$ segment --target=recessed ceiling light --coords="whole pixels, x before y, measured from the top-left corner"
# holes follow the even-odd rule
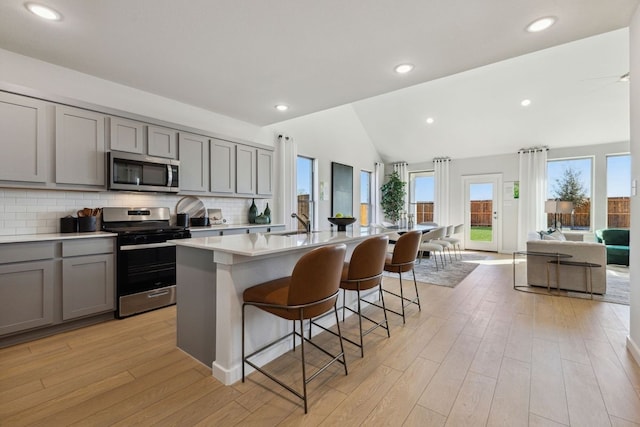
[[[394,70],[398,73],[400,74],[404,74],[409,72],[413,70],[414,66],[415,65],[409,64],[399,64],[401,65],[397,65]]]
[[[529,99],[525,99],[521,101],[521,106],[526,107],[530,105],[531,104],[531,100]]]
[[[426,120],[426,123],[429,124],[433,124],[435,122],[434,118],[430,117],[429,116]]]
[[[25,3],[25,7],[32,13],[44,19],[53,21],[57,21],[61,20],[61,14],[55,10],[49,7],[40,4],[34,3]]]
[[[277,109],[279,111],[287,111],[289,108],[289,106],[284,104],[277,104],[276,106],[275,104],[275,109]]]
[[[538,32],[543,31],[547,29],[553,25],[557,20],[557,18],[552,16],[548,16],[546,17],[540,18],[534,21],[527,26],[526,29],[527,32]]]

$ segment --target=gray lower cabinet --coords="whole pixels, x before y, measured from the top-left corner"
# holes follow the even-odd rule
[[[115,238],[111,237],[98,238],[68,239],[53,241],[0,244],[0,337],[12,340],[20,334],[40,333],[50,327],[54,330],[64,329],[64,323],[81,317],[86,318],[115,311]]]
[[[63,279],[62,288],[62,319],[67,320],[107,311],[114,309],[115,294],[114,281],[114,254],[101,254],[103,255],[84,256],[62,259],[62,274]]]
[[[63,106],[56,106],[55,178],[57,184],[71,184],[91,186],[105,186],[105,115],[85,110]]]
[[[24,262],[4,265],[0,265],[0,335],[12,333],[53,324],[54,304],[53,300],[54,288],[54,260],[43,260],[42,261]]]
[[[48,153],[50,141],[46,133],[46,103],[39,100],[6,93],[0,91],[0,134],[2,138],[3,151],[0,157],[0,180],[23,182],[42,183],[46,182],[47,178]]]

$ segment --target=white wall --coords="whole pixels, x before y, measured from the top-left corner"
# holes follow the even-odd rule
[[[331,186],[331,161],[353,166],[354,171],[353,187],[354,191],[353,210],[354,216],[358,217],[360,201],[360,170],[374,171],[374,163],[381,160],[352,107],[348,105],[330,109],[298,118],[278,123],[268,128],[275,133],[283,133],[293,138],[298,148],[298,155],[318,159],[318,181],[326,183],[327,192],[330,196]],[[327,228],[330,224],[325,219],[332,215],[331,208],[331,202],[330,197],[319,202],[318,228]]]
[[[219,134],[273,146],[273,136],[263,128],[173,100],[62,67],[0,49],[0,82],[24,87],[50,95],[60,96],[145,116]]]
[[[640,59],[640,5],[634,14],[630,27],[630,74],[637,77],[631,82],[630,110],[631,124],[631,145],[632,167],[632,179],[640,181]],[[640,274],[637,273],[637,269],[640,264],[640,228],[639,224],[640,200],[637,194],[631,197],[631,240],[630,245],[631,249],[630,256],[631,298],[630,334],[628,344],[636,360],[640,365]]]

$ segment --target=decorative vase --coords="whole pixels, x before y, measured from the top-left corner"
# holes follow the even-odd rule
[[[271,210],[269,207],[269,205],[267,201],[266,207],[264,211],[264,215],[267,219],[268,222],[266,223],[271,223]]]
[[[252,198],[252,203],[249,209],[248,220],[250,224],[254,224],[257,214],[257,207],[255,204],[254,198],[253,200]]]

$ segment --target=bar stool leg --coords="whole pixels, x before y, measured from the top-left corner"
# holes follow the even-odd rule
[[[412,269],[414,284],[416,295],[417,304],[419,308],[419,311],[421,311],[421,307],[418,290],[417,285],[417,283],[414,269]]]
[[[405,307],[403,293],[402,273],[400,271],[399,275],[400,291],[400,296],[402,312],[403,324],[407,323],[406,322],[405,317]]]
[[[357,297],[357,304],[359,323],[360,348],[361,352],[361,357],[364,357],[363,342],[362,320],[362,312],[360,296],[360,285],[358,282]]]
[[[380,298],[383,310],[386,328],[388,337],[390,337],[389,325],[387,316],[387,312],[384,299],[384,292],[382,292],[381,281],[380,282],[379,286],[380,292]]]

